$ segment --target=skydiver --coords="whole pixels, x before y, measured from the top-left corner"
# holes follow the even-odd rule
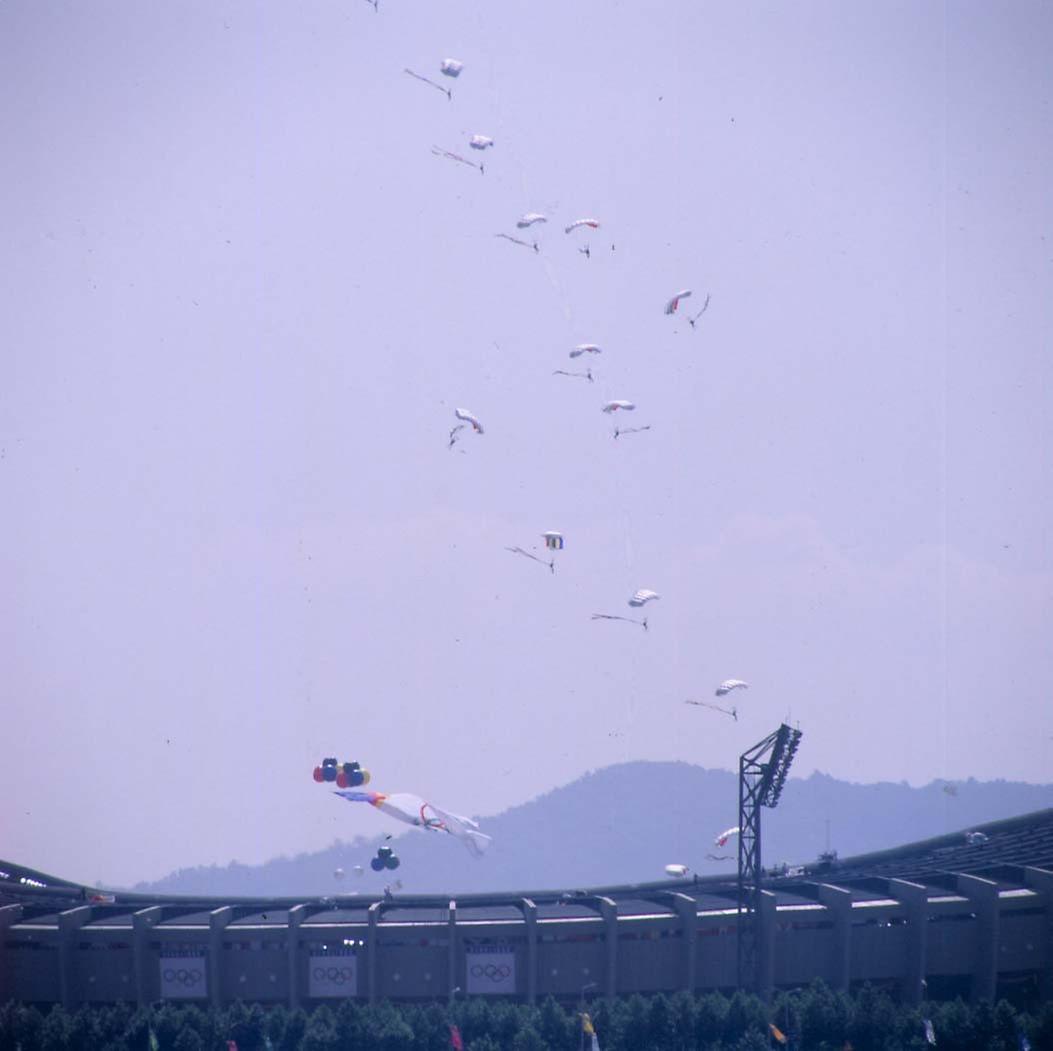
[[[587,258],[591,258],[591,254],[590,249],[588,245],[578,248],[579,253],[584,254]]]
[[[638,621],[634,619],[615,615],[597,614],[593,614],[591,619],[596,620],[602,619],[611,620],[623,621],[640,626],[646,631],[648,630],[648,623],[647,618]]]
[[[690,325],[694,330],[696,323],[701,316],[705,313],[710,301],[710,294],[707,293],[702,309],[693,317],[688,318]]]

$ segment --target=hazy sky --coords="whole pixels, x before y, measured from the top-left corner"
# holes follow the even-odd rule
[[[721,768],[788,716],[805,731],[796,770],[860,780],[970,777],[1048,781],[1053,767],[1053,561],[1051,557],[1053,260],[1053,8],[1043,3],[763,4],[379,0],[308,0],[298,3],[7,0],[0,7],[3,252],[0,424],[0,680],[3,684],[0,855],[75,878],[121,882],[156,877],[181,864],[260,860],[379,830],[386,819],[329,797],[309,777],[323,754],[363,761],[378,789],[416,791],[453,810],[487,815],[619,759],[685,759]],[[731,675],[750,680],[738,723],[682,704]],[[539,255],[494,237],[529,209],[548,213]],[[599,342],[595,384],[552,375],[578,342]],[[657,589],[648,631],[589,615],[622,613],[636,588]],[[661,309],[680,287],[713,297],[696,330]],[[483,174],[431,154],[433,144],[467,155],[471,133],[494,136]],[[546,528],[565,532],[556,574],[503,548],[539,548]],[[402,72],[406,66],[435,79],[444,56],[465,62],[451,100]],[[637,402],[628,423],[653,429],[616,440],[600,406],[611,397]],[[446,449],[456,405],[477,413],[487,430]],[[581,215],[600,218],[600,231],[566,237],[562,226]]]

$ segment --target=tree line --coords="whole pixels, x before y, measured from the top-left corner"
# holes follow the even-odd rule
[[[562,1006],[550,997],[536,1007],[475,997],[448,1004],[365,1004],[351,1000],[307,1010],[239,1003],[218,1010],[169,1002],[141,1008],[129,1004],[84,1006],[75,1011],[10,1002],[0,1008],[0,1051],[233,1051],[447,1051],[459,1041],[466,1051],[579,1051],[596,1046],[582,1028],[582,1010]],[[898,1004],[883,991],[866,986],[853,995],[834,992],[818,980],[806,989],[780,994],[770,1003],[743,993],[675,994],[590,1001],[585,1007],[601,1051],[742,1051],[782,1048],[793,1051],[962,1051],[1053,1051],[1053,1002],[1044,1003],[1032,1014],[1019,1011],[1008,1002],[965,1004],[961,1000],[911,1007]]]

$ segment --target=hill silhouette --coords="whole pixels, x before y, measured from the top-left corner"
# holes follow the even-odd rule
[[[715,851],[711,842],[718,832],[737,823],[737,776],[730,771],[710,770],[686,763],[637,761],[604,768],[480,822],[494,841],[484,859],[475,860],[451,837],[412,829],[391,841],[403,863],[396,873],[372,873],[368,864],[383,837],[338,841],[321,851],[274,859],[254,867],[237,863],[185,868],[155,882],[137,884],[136,891],[212,895],[327,895],[352,892],[377,893],[393,876],[401,880],[404,893],[469,892],[564,889],[660,879],[665,863],[685,863],[701,875],[734,872],[734,861],[706,861],[706,852],[734,854],[734,850]],[[844,856],[886,848],[1053,806],[1053,786],[1001,781],[955,783],[953,796],[940,781],[916,789],[904,783],[853,784],[817,772],[804,779],[789,779],[777,809],[763,811],[763,864],[811,862],[828,846]],[[362,878],[351,875],[355,864],[366,868]],[[347,873],[342,880],[334,876],[338,867]]]

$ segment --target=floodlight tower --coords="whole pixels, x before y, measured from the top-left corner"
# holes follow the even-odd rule
[[[759,991],[758,919],[761,896],[761,807],[774,808],[778,802],[802,735],[801,731],[782,724],[778,729],[740,756],[739,788],[738,907],[737,944],[738,983],[740,987]]]

